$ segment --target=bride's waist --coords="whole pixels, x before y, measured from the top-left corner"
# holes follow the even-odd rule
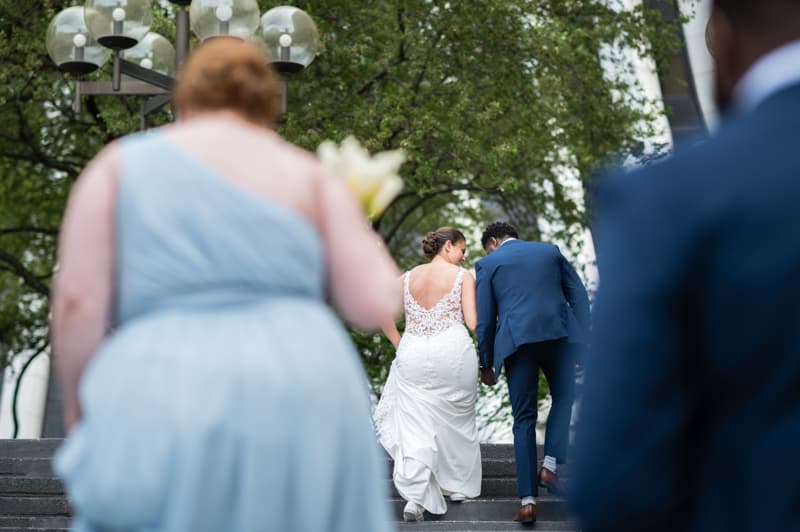
[[[438,337],[456,335],[469,337],[466,326],[463,322],[452,322],[448,323],[433,325],[407,324],[403,336],[413,337],[419,339],[434,339]]]

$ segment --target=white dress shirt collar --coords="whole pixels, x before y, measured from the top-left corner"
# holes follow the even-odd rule
[[[800,40],[795,40],[768,53],[755,62],[738,83],[734,91],[734,99],[737,106],[743,111],[748,112],[753,110],[765,100],[777,92],[792,85],[800,83]]]
[[[498,248],[502,247],[505,243],[514,240],[518,240],[518,239],[513,237],[509,237],[503,241],[497,246]]]

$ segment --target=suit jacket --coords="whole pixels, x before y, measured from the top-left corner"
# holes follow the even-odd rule
[[[595,334],[585,373],[585,391],[580,413],[572,494],[584,531],[786,531],[800,528],[800,230],[800,84],[773,95],[751,113],[733,119],[716,137],[645,171],[611,178],[598,197],[599,269],[600,283],[594,315]]]
[[[589,303],[586,291],[578,275],[556,246],[544,243],[511,240],[505,242],[502,246],[476,263],[476,290],[478,310],[477,331],[481,368],[493,367],[498,376],[504,359],[515,352],[521,345],[566,337],[573,342],[586,341],[589,325]]]

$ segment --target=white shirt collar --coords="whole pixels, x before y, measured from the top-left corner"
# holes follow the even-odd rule
[[[795,40],[768,53],[755,62],[738,83],[734,91],[734,99],[738,107],[744,111],[752,111],[765,100],[775,93],[796,83],[800,83],[800,40]]]
[[[502,247],[505,243],[513,240],[517,240],[517,238],[511,237],[508,238],[499,244],[498,248]]]

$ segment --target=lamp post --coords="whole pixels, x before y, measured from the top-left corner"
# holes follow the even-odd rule
[[[267,11],[261,18],[259,27],[260,35],[267,47],[276,69],[281,75],[281,113],[285,113],[287,106],[287,82],[288,76],[301,70],[309,65],[318,53],[320,43],[317,29],[311,17],[301,9],[289,6],[280,6]]]
[[[189,52],[190,29],[201,40],[221,36],[260,40],[270,52],[275,67],[281,76],[281,112],[286,113],[288,76],[301,70],[310,64],[319,52],[319,37],[315,24],[308,14],[295,7],[281,6],[270,9],[261,17],[256,0],[169,0],[176,8],[176,33],[174,46],[165,37],[150,31],[152,20],[152,0],[85,0],[84,5],[67,8],[53,18],[47,30],[46,45],[49,54],[61,71],[81,77],[98,69],[111,59],[113,64],[111,81],[76,81],[75,108],[79,111],[82,96],[115,94],[149,96],[142,104],[141,117],[142,130],[146,127],[146,117],[169,102],[175,74]]]

